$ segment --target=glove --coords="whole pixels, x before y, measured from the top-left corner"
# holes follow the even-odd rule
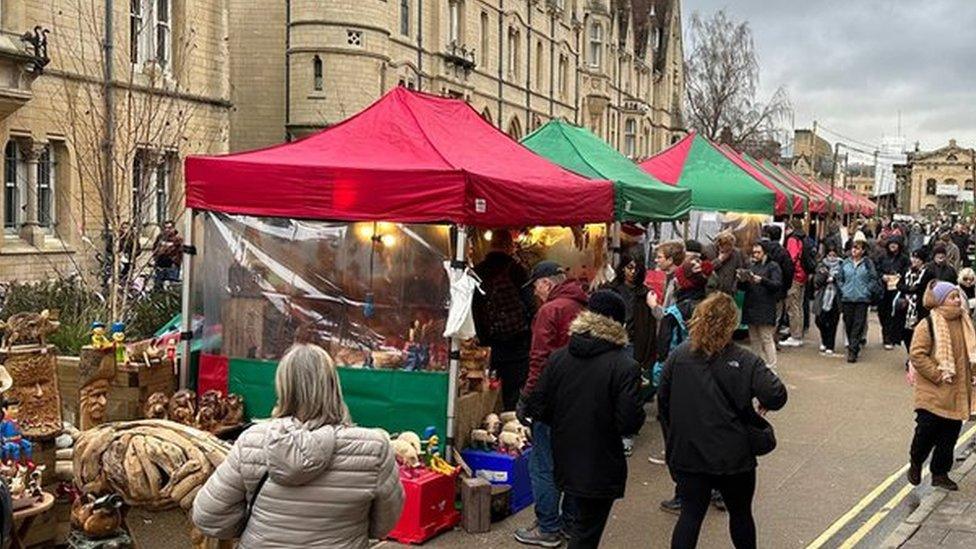
[[[518,401],[516,407],[516,417],[521,424],[527,426],[531,425],[532,421],[530,417],[529,419],[526,414],[527,412],[527,404],[525,396],[521,396]]]

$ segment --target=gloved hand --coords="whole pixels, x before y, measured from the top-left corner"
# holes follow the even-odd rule
[[[532,419],[527,417],[527,401],[524,395],[519,397],[516,407],[516,417],[521,424],[527,426],[531,425]]]

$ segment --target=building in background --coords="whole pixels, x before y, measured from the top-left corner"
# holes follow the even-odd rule
[[[845,188],[867,198],[873,198],[874,194],[875,180],[875,166],[870,164],[857,163],[853,163],[846,167]]]
[[[230,110],[226,7],[219,3],[200,0],[136,0],[114,3],[113,20],[114,34],[105,41],[105,3],[82,0],[55,0],[48,2],[4,0],[0,12],[0,136],[4,150],[4,189],[0,201],[4,231],[0,244],[0,279],[34,280],[75,273],[92,275],[94,252],[104,252],[106,235],[126,222],[139,228],[143,240],[150,241],[162,220],[179,217],[183,209],[182,159],[189,154],[226,152]]]
[[[833,149],[830,143],[821,137],[815,134],[813,130],[797,129],[794,135],[792,169],[801,176],[826,180],[831,178],[834,170],[833,165]]]
[[[955,139],[950,139],[948,146],[931,151],[916,150],[907,154],[906,163],[894,165],[898,188],[897,193],[902,201],[900,206],[904,213],[914,214],[928,212],[934,213],[939,210],[955,211],[960,209],[962,202],[973,203],[974,157],[971,149],[959,147]]]
[[[559,117],[590,129],[628,156],[640,159],[664,148],[684,133],[681,111],[684,83],[680,0],[349,0],[273,2],[230,0],[230,39],[233,112],[231,119],[231,150],[244,150],[299,138],[348,118],[397,85],[467,100],[485,119],[518,140],[550,119]]]

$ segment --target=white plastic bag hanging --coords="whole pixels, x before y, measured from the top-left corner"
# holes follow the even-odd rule
[[[451,267],[451,261],[445,261],[444,266],[448,274],[451,286],[451,301],[444,337],[448,338],[455,337],[462,339],[468,339],[474,337],[476,333],[472,312],[472,301],[475,290],[480,291],[480,283],[467,268],[460,269]]]

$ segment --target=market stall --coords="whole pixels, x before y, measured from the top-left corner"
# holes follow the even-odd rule
[[[204,350],[214,368],[201,366],[200,377],[243,394],[250,416],[267,416],[273,401],[273,374],[276,359],[296,337],[325,345],[341,365],[340,374],[355,422],[397,431],[437,426],[451,445],[462,355],[460,341],[467,328],[457,322],[473,288],[464,286],[469,228],[568,226],[610,222],[613,214],[613,184],[580,177],[530,152],[487,123],[465,102],[395,88],[368,108],[344,122],[302,140],[260,150],[215,157],[191,157],[186,162],[187,205],[190,210],[187,235],[197,247],[187,260],[183,318],[204,317],[204,333],[217,333],[213,347]],[[193,383],[184,367],[181,385]]]

